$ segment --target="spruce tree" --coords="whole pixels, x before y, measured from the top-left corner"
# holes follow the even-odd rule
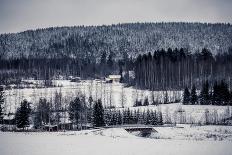
[[[122,123],[122,117],[121,112],[122,111],[118,110],[117,117],[117,125],[121,125]]]
[[[148,106],[149,105],[149,101],[147,96],[144,101],[143,106]]]
[[[222,99],[222,101],[221,105],[228,105],[228,103],[230,99],[230,93],[228,88],[228,84],[226,82],[222,81],[221,80],[220,89],[221,87],[220,91],[220,95]]]
[[[77,97],[72,101],[70,102],[68,110],[70,111],[68,111],[69,115],[69,118],[71,121],[72,122],[76,124],[76,125],[78,124],[80,120],[81,112],[83,109],[81,101],[79,97]]]
[[[162,112],[160,110],[158,113],[158,125],[163,125],[163,119]]]
[[[151,116],[149,108],[146,113],[145,125],[146,124],[147,125],[151,124]]]
[[[0,86],[0,124],[4,123],[3,122],[3,114],[4,116],[3,110],[4,98],[4,94],[3,87]]]
[[[196,91],[196,89],[195,85],[193,85],[191,90],[191,94],[190,101],[192,105],[195,105],[196,104],[198,99]]]
[[[34,126],[37,128],[45,124],[48,124],[50,120],[50,103],[48,102],[47,101],[45,98],[40,98],[38,106],[37,105],[35,115],[34,122]]]
[[[152,116],[151,121],[152,126],[153,125],[157,125],[158,124],[158,120],[156,111],[152,111],[151,118]]]
[[[30,103],[26,100],[25,99],[22,103],[21,101],[21,104],[19,108],[17,109],[15,117],[17,127],[19,128],[23,128],[24,131],[25,127],[29,126],[29,118],[31,111]]]
[[[208,105],[209,103],[209,98],[210,100],[209,93],[209,84],[207,80],[203,85],[202,88],[200,95],[200,104],[203,105]]]
[[[213,94],[212,101],[213,105],[219,105],[220,101],[221,101],[220,94],[220,87],[217,82],[215,82],[213,88]]]
[[[101,127],[105,125],[104,118],[104,111],[101,100],[99,98],[97,102],[95,102],[93,110],[93,126],[96,127]]]
[[[213,101],[212,101],[214,105],[229,105],[230,97],[230,93],[228,87],[228,85],[223,81],[221,81],[219,85],[216,81],[214,84],[213,89]]]
[[[188,105],[190,102],[190,93],[187,87],[186,87],[184,91],[183,98],[183,103],[184,105]]]
[[[136,99],[135,104],[134,102],[134,107],[141,106],[142,106],[142,104],[141,100]]]

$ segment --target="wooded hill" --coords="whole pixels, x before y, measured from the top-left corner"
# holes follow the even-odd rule
[[[140,54],[151,52],[162,49],[175,48],[183,48],[188,49],[189,52],[195,52],[205,48],[209,49],[214,54],[228,51],[228,48],[232,46],[232,26],[229,24],[214,24],[192,23],[133,23],[129,24],[121,24],[106,26],[92,26],[56,27],[34,30],[29,30],[21,33],[5,34],[0,35],[0,58],[22,58],[20,57],[29,58],[61,58],[65,57],[74,58],[89,58],[92,62],[96,59],[99,60],[104,51],[108,56],[110,52],[114,53],[114,58],[116,59],[121,58],[125,52],[130,56],[136,57]]]

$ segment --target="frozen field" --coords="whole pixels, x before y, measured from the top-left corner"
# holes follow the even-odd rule
[[[43,97],[51,100],[54,96],[56,92],[61,92],[63,97],[63,102],[68,103],[77,96],[78,92],[84,94],[87,98],[91,95],[95,100],[102,98],[102,104],[106,106],[110,104],[116,107],[120,107],[122,106],[121,102],[123,97],[124,105],[126,107],[131,107],[134,103],[137,98],[142,100],[146,97],[151,98],[151,92],[146,90],[137,90],[132,87],[124,87],[124,85],[120,83],[105,83],[104,81],[92,80],[84,80],[78,83],[74,82],[71,82],[67,80],[53,80],[53,84],[61,87],[43,88],[33,88],[32,84],[31,88],[5,90],[6,96],[7,111],[14,111],[16,106],[24,99],[34,102],[38,102],[40,97]],[[181,91],[169,91],[168,93],[170,97],[169,96],[169,101],[181,98]],[[166,92],[160,91],[156,91],[154,94],[155,100],[162,101]],[[27,82],[33,83],[38,86],[42,81],[31,80],[27,80]],[[174,98],[174,96],[179,96],[178,98]]]
[[[132,135],[128,133],[123,129],[113,128],[115,129],[96,130],[88,131],[49,133],[4,133],[0,132],[0,154],[3,155],[52,155],[50,154],[59,155],[78,155],[76,154],[83,155],[150,155],[152,154],[169,155],[231,155],[232,149],[232,143],[229,139],[225,140],[206,139],[198,140],[186,140],[175,137],[175,136],[169,139],[163,139],[143,138]],[[224,127],[216,127],[212,126],[210,127],[204,126],[206,127],[201,128],[199,132],[203,130],[202,134],[208,130],[209,131],[214,130],[215,133],[220,128],[222,132]],[[168,129],[161,134],[175,134],[177,133],[172,131],[179,129]],[[228,132],[223,132],[224,135],[231,133],[231,127],[227,128]],[[187,127],[185,133],[188,129]],[[158,131],[161,132],[161,129]],[[179,131],[182,133],[183,131]]]
[[[18,89],[6,90],[6,94],[5,107],[7,112],[14,112],[17,107],[24,98],[33,103],[32,107],[38,102],[40,97],[45,97],[51,102],[54,97],[56,92],[62,92],[62,103],[68,105],[77,95],[79,93],[85,94],[87,99],[91,95],[95,101],[96,100],[102,97],[102,102],[104,106],[111,105],[115,106],[117,108],[121,108],[121,102],[123,97],[124,106],[129,107],[135,110],[140,109],[141,112],[148,109],[153,110],[161,110],[164,116],[164,122],[168,121],[169,118],[173,122],[180,123],[180,117],[184,117],[188,123],[203,123],[205,115],[205,111],[208,110],[210,115],[217,115],[218,120],[223,118],[227,118],[231,116],[232,107],[220,106],[214,106],[208,105],[204,106],[188,105],[182,105],[181,103],[177,103],[157,106],[137,107],[133,107],[136,98],[143,100],[147,96],[151,101],[151,91],[143,90],[137,90],[132,87],[125,87],[120,83],[114,83],[112,84],[101,81],[93,80],[81,81],[80,83],[72,82],[65,80],[56,80],[52,82],[57,86],[61,86],[62,87],[44,88],[30,88]],[[169,101],[172,101],[181,98],[181,91],[168,91]],[[161,91],[155,91],[154,96],[155,100],[163,101],[166,92]],[[42,81],[31,80],[26,82],[35,83],[36,86]]]

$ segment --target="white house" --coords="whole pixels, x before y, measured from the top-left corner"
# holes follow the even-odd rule
[[[119,83],[121,78],[121,75],[109,75],[107,79],[106,77],[106,81],[109,82]]]

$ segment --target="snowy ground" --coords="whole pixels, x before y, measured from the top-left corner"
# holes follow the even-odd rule
[[[228,140],[223,140],[221,141],[213,139],[196,140],[181,140],[177,138],[171,139],[158,139],[137,137],[128,133],[123,129],[113,128],[115,129],[94,130],[90,131],[70,132],[48,133],[6,133],[0,132],[0,154],[3,155],[49,155],[53,154],[56,155],[77,155],[75,154],[84,155],[149,155],[153,154],[172,155],[218,155],[231,155],[232,149],[232,141]],[[213,126],[210,127],[206,126],[200,129],[203,131],[217,129]],[[172,134],[176,132],[171,131],[179,129],[174,129],[167,132],[165,131],[161,134]],[[231,128],[227,128],[230,133],[232,130]],[[188,129],[186,127],[186,132]]]
[[[121,102],[123,97],[124,105],[125,107],[129,107],[133,106],[136,98],[143,100],[146,96],[151,100],[151,92],[147,90],[137,90],[132,87],[126,87],[121,83],[105,83],[105,81],[95,80],[83,80],[79,83],[73,82],[68,81],[70,80],[53,80],[53,84],[59,87],[43,88],[33,88],[15,89],[7,90],[5,91],[6,95],[6,103],[7,111],[14,112],[16,108],[23,99],[27,99],[29,101],[33,102],[38,102],[40,97],[48,98],[46,99],[51,100],[54,98],[55,92],[61,92],[63,97],[63,102],[68,103],[80,92],[85,95],[87,99],[91,95],[95,101],[96,100],[101,98],[104,106],[110,105],[117,107],[122,107]],[[181,99],[181,91],[168,91],[169,96],[170,96],[169,100]],[[154,94],[155,100],[160,101],[164,100],[165,91],[156,91]],[[38,84],[42,82],[38,80],[26,80],[30,83],[35,83],[35,85],[40,85]],[[174,98],[174,96],[179,96],[178,98]]]
[[[206,140],[227,141],[231,141],[232,143],[232,126],[196,126],[186,125],[180,124],[182,125],[178,125],[175,127],[156,127],[154,128],[157,132],[151,134],[149,138],[160,139],[166,139],[185,140]]]
[[[27,99],[27,100],[32,102],[33,106],[38,103],[40,97],[45,97],[51,102],[52,102],[56,92],[61,92],[63,97],[61,102],[68,105],[75,97],[79,93],[85,94],[87,99],[91,95],[95,101],[101,97],[104,106],[111,104],[117,108],[121,108],[121,104],[122,96],[124,99],[124,106],[135,110],[140,109],[141,112],[148,109],[153,110],[161,110],[164,116],[164,123],[170,118],[172,122],[180,123],[180,117],[185,117],[187,123],[204,123],[205,111],[208,110],[210,115],[217,115],[219,121],[222,118],[229,118],[232,114],[232,107],[220,106],[214,106],[208,105],[204,106],[188,105],[182,105],[181,103],[177,103],[165,105],[156,106],[140,107],[133,107],[136,98],[143,100],[147,96],[151,101],[151,91],[145,90],[137,90],[132,87],[125,87],[120,83],[105,83],[104,81],[90,80],[84,80],[78,83],[65,80],[54,80],[52,84],[62,87],[42,88],[32,88],[18,89],[6,90],[6,98],[5,103],[6,113],[11,112],[15,112],[15,110],[23,99]],[[182,98],[181,97],[181,91],[168,91],[170,101]],[[161,91],[155,91],[154,94],[156,100],[163,101],[166,92]],[[42,81],[29,80],[26,82],[35,83],[39,83]],[[177,95],[177,98],[173,97]]]

